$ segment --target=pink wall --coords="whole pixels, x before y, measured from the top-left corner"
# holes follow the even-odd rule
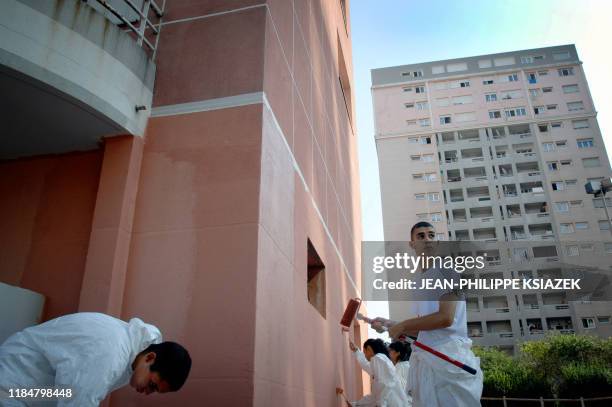
[[[95,203],[102,155],[101,151],[86,152],[0,162],[0,248],[0,281],[33,290],[46,296],[46,302],[44,320],[77,311],[84,267],[86,259],[91,227],[91,221]]]

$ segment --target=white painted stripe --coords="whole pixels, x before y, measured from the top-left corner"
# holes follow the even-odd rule
[[[238,95],[220,98],[210,99],[200,101],[154,107],[152,110],[151,117],[159,117],[193,113],[236,107],[249,105],[263,103],[264,97],[263,92],[254,92],[245,94]]]
[[[162,22],[161,25],[162,26],[178,23],[188,22],[219,16],[248,10],[263,7],[267,7],[267,4],[263,3],[263,4],[248,6],[231,10],[227,10],[225,11],[198,16],[168,21]],[[156,27],[160,26],[157,23]]]
[[[331,234],[311,191],[307,184],[302,171],[292,151],[264,92],[250,93],[222,98],[205,100],[196,102],[163,106],[153,108],[151,117],[159,117],[193,113],[262,103],[269,110],[275,126],[281,137],[287,152],[291,158],[294,169],[297,173],[306,191],[310,197],[313,206],[328,238],[332,245],[341,263],[343,270],[349,281],[354,288],[359,297],[359,289],[349,273],[348,268],[334,239]]]
[[[274,124],[282,139],[288,153],[291,158],[294,168],[298,175],[306,191],[311,198],[312,204],[328,238],[337,254],[338,257],[342,265],[342,268],[352,286],[353,286],[358,296],[360,296],[359,289],[349,273],[346,265],[339,249],[337,246],[317,205],[313,195],[308,187],[303,174],[282,130],[264,92],[263,97],[264,105],[269,111],[273,119]]]

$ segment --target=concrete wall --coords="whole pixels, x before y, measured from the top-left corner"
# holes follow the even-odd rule
[[[77,311],[91,228],[91,224],[98,185],[102,155],[100,151],[86,153],[70,154],[0,162],[0,248],[0,281],[34,291],[46,297],[44,320]]]

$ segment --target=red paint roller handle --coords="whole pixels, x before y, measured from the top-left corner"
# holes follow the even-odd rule
[[[477,371],[473,368],[444,354],[422,343],[411,338],[407,338],[408,342],[409,342],[422,349],[450,363],[473,375],[476,375]],[[406,337],[400,337],[400,340],[406,340]]]
[[[473,375],[476,375],[477,371],[473,368],[442,353],[412,338],[408,336],[402,335],[398,339],[401,341],[409,342],[415,346],[420,348],[452,364]],[[375,321],[360,314],[358,314],[357,318],[371,324],[371,323]],[[381,326],[383,331],[388,332],[389,328],[385,326]]]

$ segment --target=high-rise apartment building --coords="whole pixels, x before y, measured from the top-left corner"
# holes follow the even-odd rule
[[[421,219],[435,224],[439,239],[503,242],[498,248],[487,253],[487,276],[523,278],[561,275],[565,264],[572,264],[576,259],[610,255],[612,248],[610,225],[606,217],[602,199],[585,193],[584,183],[610,176],[611,170],[589,89],[575,45],[552,47],[376,69],[372,70],[372,93],[380,174],[385,240],[408,240],[410,227]],[[468,298],[468,331],[476,344],[495,345],[511,349],[520,341],[538,338],[551,329],[569,332],[590,332],[608,336],[612,333],[609,302],[569,302],[564,294],[527,292],[521,295],[492,292],[486,295]],[[406,304],[391,302],[390,317],[397,319],[410,315]],[[607,205],[612,206],[612,198],[607,197]],[[608,269],[605,260],[599,266]]]

